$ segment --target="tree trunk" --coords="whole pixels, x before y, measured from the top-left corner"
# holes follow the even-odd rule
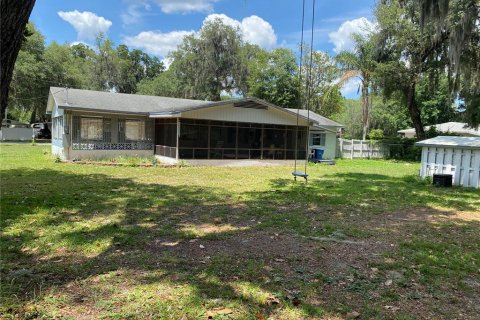
[[[1,119],[3,119],[5,111],[7,107],[9,86],[12,78],[13,70],[17,56],[21,46],[25,28],[34,5],[35,0],[0,0],[0,101]]]
[[[369,95],[368,88],[369,87],[368,82],[364,82],[362,85],[362,130],[363,128],[362,135],[362,140],[365,140],[368,133],[370,116],[369,112],[370,110]]]
[[[425,139],[425,133],[424,129],[420,115],[420,111],[416,102],[415,96],[416,88],[416,81],[412,80],[410,85],[407,89],[407,104],[408,110],[416,132],[417,139]]]
[[[30,122],[32,124],[36,122],[36,108],[34,108],[31,115]]]

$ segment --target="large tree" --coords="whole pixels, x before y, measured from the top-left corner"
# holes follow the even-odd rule
[[[361,92],[362,108],[362,139],[366,139],[370,127],[371,99],[370,91],[371,91],[376,64],[375,59],[375,44],[372,34],[365,36],[358,34],[354,34],[353,38],[355,42],[355,46],[353,51],[341,51],[335,58],[340,65],[343,71],[343,74],[340,79],[340,85],[343,85],[353,79],[357,79],[360,81],[359,90]]]
[[[283,107],[297,108],[299,104],[299,89],[297,64],[294,52],[288,49],[283,48],[279,48],[269,52],[260,49],[254,58],[249,61],[248,66],[249,73],[247,82],[248,86],[247,95],[259,98]]]
[[[433,80],[446,71],[448,60],[445,51],[449,33],[446,29],[438,35],[431,33],[422,32],[420,21],[420,13],[416,5],[416,0],[405,0],[400,4],[396,1],[379,4],[376,11],[377,20],[379,24],[377,59],[381,62],[377,65],[376,72],[378,83],[387,97],[396,92],[400,93],[409,113],[418,138],[426,138],[421,114],[421,106],[418,102],[417,95],[418,84],[424,77]]]
[[[309,107],[312,110],[324,116],[329,117],[333,114],[339,111],[343,99],[340,90],[340,86],[334,83],[339,75],[339,70],[336,65],[334,60],[325,52],[317,51],[310,52],[309,48],[305,50],[303,65],[302,86],[302,95],[304,105]]]
[[[402,91],[419,138],[424,137],[422,118],[421,114],[422,110],[415,98],[417,96],[418,82],[425,78],[434,83],[443,74],[448,77],[451,100],[457,99],[460,103],[460,110],[464,111],[463,116],[464,120],[474,127],[480,125],[480,1],[473,0],[382,0],[377,8],[377,16],[382,36],[379,47],[383,49],[380,56],[386,60],[390,60],[388,64],[383,63],[380,69],[383,74],[382,86],[385,92]]]
[[[181,88],[183,92],[183,96],[187,98],[204,99],[216,101],[220,101],[222,92],[233,93],[237,92],[244,86],[245,78],[245,74],[242,68],[242,60],[241,49],[243,45],[239,29],[225,24],[222,20],[217,18],[204,24],[198,35],[192,35],[186,36],[176,50],[170,55],[173,60],[172,67],[174,67],[175,74],[181,82]]]
[[[34,122],[39,114],[37,111],[38,106],[46,104],[49,83],[54,80],[48,77],[44,59],[45,53],[44,36],[37,30],[33,24],[29,23],[26,28],[26,36],[23,42],[22,47],[17,57],[9,88],[8,109],[8,113],[18,119],[24,121]]]
[[[16,59],[22,43],[25,28],[36,0],[25,0],[21,1],[15,0],[0,0],[0,101],[1,119],[3,119],[8,102],[9,87]]]

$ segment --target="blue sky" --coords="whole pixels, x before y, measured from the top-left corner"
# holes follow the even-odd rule
[[[116,45],[124,43],[131,47],[139,48],[150,54],[163,58],[179,43],[184,35],[199,30],[205,21],[217,17],[240,28],[245,41],[257,44],[268,50],[278,47],[288,47],[295,50],[300,40],[302,0],[280,0],[115,0],[76,0],[37,0],[30,18],[46,38],[47,43],[54,41],[61,43],[85,42],[92,45],[95,33],[104,32]],[[372,25],[375,0],[345,0],[339,1],[317,0],[314,49],[325,51],[333,55],[340,50],[351,48],[350,33],[359,32]],[[344,90],[345,95],[349,96],[356,91],[356,85],[350,84]],[[311,9],[311,0],[307,0],[307,24],[310,29]]]

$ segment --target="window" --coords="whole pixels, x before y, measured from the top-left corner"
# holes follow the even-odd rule
[[[125,120],[125,137],[127,141],[140,141],[145,140],[145,123],[144,121],[134,120]]]
[[[53,120],[53,126],[52,131],[53,139],[62,139],[63,131],[63,116],[58,116],[60,117],[54,117]]]
[[[325,141],[326,137],[325,133],[312,133],[312,145],[319,146],[325,146]]]
[[[81,117],[80,120],[80,139],[86,141],[99,141],[103,140],[103,118],[93,118]]]
[[[118,119],[118,142],[123,143],[128,142],[151,141],[152,137],[153,129],[149,122],[148,129],[144,120],[136,119]]]

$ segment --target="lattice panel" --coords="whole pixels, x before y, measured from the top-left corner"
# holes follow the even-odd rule
[[[151,150],[154,148],[153,143],[149,142],[143,142],[121,143],[115,143],[93,142],[82,142],[78,143],[72,143],[72,150]]]

